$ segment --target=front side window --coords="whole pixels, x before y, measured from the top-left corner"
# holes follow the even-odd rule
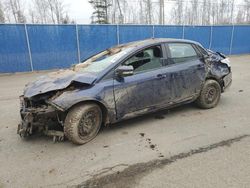
[[[156,69],[162,66],[161,61],[162,55],[162,51],[161,46],[153,46],[142,51],[133,56],[126,61],[125,61],[124,65],[130,66],[129,65],[133,66],[134,70],[134,72],[144,72],[149,70]]]
[[[179,63],[189,61],[197,58],[198,57],[196,52],[192,45],[187,43],[169,43],[168,45],[170,56],[170,58],[169,58],[172,62],[173,63]]]

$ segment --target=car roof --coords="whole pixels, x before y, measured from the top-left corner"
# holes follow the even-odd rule
[[[199,45],[201,45],[201,44],[195,41],[183,39],[167,38],[152,38],[148,39],[142,40],[130,42],[125,44],[122,44],[116,47],[142,47],[151,45],[155,44],[171,42],[178,42],[191,43]]]

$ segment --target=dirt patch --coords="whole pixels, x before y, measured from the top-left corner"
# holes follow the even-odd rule
[[[49,174],[51,174],[55,172],[55,169],[51,169],[50,171],[49,169]]]
[[[162,158],[163,156],[164,158],[164,155],[160,153],[158,157]]]
[[[151,144],[150,147],[153,151],[154,150],[156,146],[156,145]]]
[[[207,146],[196,149],[194,149],[188,152],[175,155],[169,158],[158,159],[144,163],[140,163],[132,165],[126,168],[122,171],[118,171],[111,174],[105,175],[102,173],[94,175],[93,178],[92,178],[77,186],[75,187],[86,188],[93,187],[97,188],[106,187],[126,187],[124,188],[130,187],[136,184],[140,178],[141,178],[151,171],[161,167],[172,163],[185,158],[190,157],[193,155],[206,152],[220,147],[229,146],[235,142],[238,142],[245,138],[250,136],[250,135],[244,135],[238,137],[226,140]]]
[[[145,133],[139,133],[141,137],[144,137],[145,135]]]
[[[146,146],[147,148],[148,146],[151,150],[156,152],[158,157],[160,157],[161,158],[165,156],[163,155],[162,154],[159,150],[156,144],[153,144],[151,138],[146,138],[147,145]]]

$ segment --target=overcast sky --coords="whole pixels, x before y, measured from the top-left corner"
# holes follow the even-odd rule
[[[90,18],[92,14],[93,10],[93,9],[88,0],[64,0],[65,4],[67,5],[67,9],[69,13],[69,16],[73,19],[78,23],[85,24],[89,24],[90,22]]]

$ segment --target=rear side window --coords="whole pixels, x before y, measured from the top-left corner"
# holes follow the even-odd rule
[[[169,60],[170,58],[171,63],[179,63],[188,61],[199,58],[198,57],[197,54],[195,50],[191,44],[183,43],[168,43],[168,46],[170,55]]]
[[[198,45],[196,45],[196,46],[203,56],[204,55],[208,55],[208,52],[204,49]]]

